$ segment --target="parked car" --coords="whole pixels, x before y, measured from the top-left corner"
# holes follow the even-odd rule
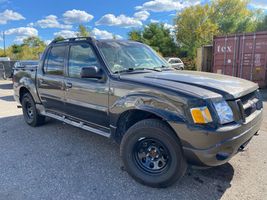
[[[165,57],[166,61],[174,68],[178,70],[184,70],[184,64],[180,58],[172,57]]]
[[[189,71],[178,71],[168,66],[168,63],[150,48],[144,44],[131,41],[109,40],[96,40],[92,38],[74,38],[61,41],[54,41],[46,49],[36,69],[27,67],[16,70],[14,76],[14,88],[15,98],[22,106],[24,118],[27,124],[34,127],[44,124],[46,117],[50,117],[94,133],[113,139],[120,144],[120,152],[126,171],[138,182],[154,187],[166,187],[174,183],[184,175],[188,165],[204,167],[210,167],[224,164],[247,145],[250,140],[259,130],[262,120],[263,106],[258,89],[258,85],[249,81],[233,77],[217,74]]]
[[[10,61],[10,58],[8,57],[0,57],[0,62],[3,61]]]

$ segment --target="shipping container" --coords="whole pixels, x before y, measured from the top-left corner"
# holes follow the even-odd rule
[[[253,33],[242,34],[223,36],[214,37],[213,46],[213,53],[212,72],[217,73],[238,77],[253,81],[259,84],[260,87],[263,88],[267,86],[267,32],[259,32]]]

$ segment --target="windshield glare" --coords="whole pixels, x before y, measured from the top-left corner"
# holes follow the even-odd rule
[[[154,52],[151,48],[143,44],[135,42],[129,41],[105,41],[103,42],[99,42],[98,45],[99,49],[101,50],[105,58],[110,69],[113,73],[122,71],[130,69],[132,70],[141,69],[152,69],[165,67],[169,67],[168,63]]]

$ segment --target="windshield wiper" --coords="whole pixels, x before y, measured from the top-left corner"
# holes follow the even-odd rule
[[[162,70],[161,69],[157,67],[158,68],[129,68],[121,70],[115,71],[114,74],[122,73],[126,72],[127,74],[127,72],[140,71],[138,70],[143,71],[147,70],[152,71],[161,72]]]

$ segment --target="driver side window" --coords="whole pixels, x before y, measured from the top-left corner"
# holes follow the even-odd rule
[[[82,67],[88,67],[93,66],[100,67],[99,63],[95,54],[92,48],[89,44],[79,44],[75,45],[72,45],[70,48],[68,65],[68,69],[69,77],[75,78],[79,78],[82,76],[80,75]]]

